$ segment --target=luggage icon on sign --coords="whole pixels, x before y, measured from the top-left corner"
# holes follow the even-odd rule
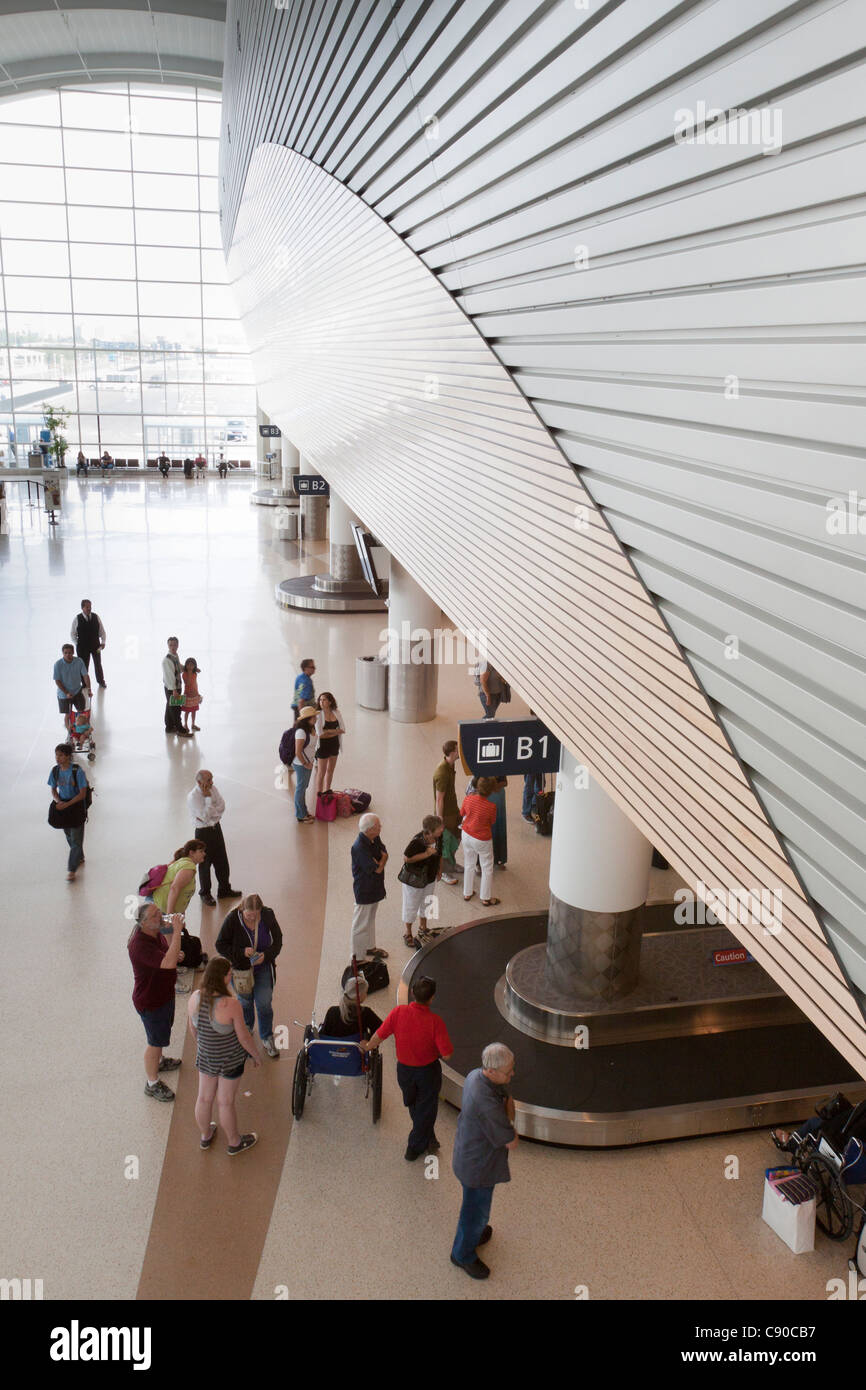
[[[478,739],[477,748],[477,760],[479,764],[484,763],[501,762],[504,757],[504,737],[484,737]]]

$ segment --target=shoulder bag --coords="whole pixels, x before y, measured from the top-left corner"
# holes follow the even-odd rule
[[[243,969],[232,968],[231,974],[232,984],[238,995],[249,998],[254,992],[254,968],[250,965]],[[251,935],[245,925],[238,910],[238,921],[247,937]],[[255,948],[255,941],[254,936],[249,943]]]

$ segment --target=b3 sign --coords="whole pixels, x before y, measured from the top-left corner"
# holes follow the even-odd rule
[[[507,776],[529,773],[552,773],[558,771],[560,758],[560,743],[539,720],[531,719],[510,721],[493,719],[461,722],[458,728],[459,749],[463,767],[467,773],[477,776]]]

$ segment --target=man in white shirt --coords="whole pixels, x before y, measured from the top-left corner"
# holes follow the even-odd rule
[[[181,665],[178,655],[179,639],[171,636],[167,641],[168,650],[162,661],[162,675],[166,701],[165,710],[165,732],[187,737],[194,737],[193,732],[183,729],[181,719],[181,705],[172,705],[171,696],[180,696],[182,692]]]
[[[242,896],[241,890],[233,890],[230,884],[230,870],[220,820],[225,810],[225,803],[214,784],[212,772],[203,769],[197,775],[195,788],[189,792],[187,800],[195,829],[195,838],[201,840],[207,847],[206,857],[199,867],[200,896],[206,906],[217,906],[211,892],[211,866],[215,870],[218,887],[218,897],[222,899]]]

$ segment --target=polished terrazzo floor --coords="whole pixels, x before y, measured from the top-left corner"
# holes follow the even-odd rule
[[[349,730],[336,782],[369,788],[393,857],[430,807],[430,773],[458,718],[477,713],[472,681],[459,667],[442,670],[438,719],[425,725],[400,725],[354,704],[354,658],[379,649],[379,616],[287,614],[272,600],[275,581],[326,566],[327,546],[286,543],[268,510],[249,506],[250,478],[191,483],[139,479],[69,483],[62,520],[53,535],[44,516],[12,496],[9,535],[0,537],[0,619],[4,636],[4,714],[1,736],[4,970],[0,976],[6,1059],[3,1081],[1,1275],[43,1279],[45,1298],[356,1298],[374,1295],[386,1299],[570,1299],[585,1285],[591,1299],[825,1299],[827,1279],[846,1275],[848,1249],[820,1239],[814,1255],[794,1257],[760,1221],[762,1180],[775,1154],[760,1132],[608,1152],[576,1152],[523,1142],[512,1157],[512,1182],[495,1193],[489,1282],[474,1284],[447,1261],[460,1195],[448,1163],[457,1112],[443,1105],[438,1130],[443,1146],[438,1176],[403,1161],[406,1121],[387,1044],[383,1122],[374,1129],[356,1082],[320,1085],[297,1126],[289,1120],[290,1069],[301,1022],[333,1001],[348,951],[351,893],[348,854],[355,822],[297,828],[275,762],[299,658],[312,654],[318,663],[317,688],[336,692]],[[143,1096],[143,1031],[131,1005],[125,910],[145,867],[164,860],[191,834],[184,798],[199,767],[210,766],[227,803],[224,825],[235,884],[274,906],[286,937],[278,977],[277,1020],[289,1029],[289,1054],[244,1077],[240,1121],[262,1134],[256,1150],[231,1161],[220,1147],[202,1155],[193,1118],[193,1056],[179,1007],[171,1051],[185,1056],[175,1106],[160,1106]],[[90,770],[96,794],[85,838],[87,862],[73,885],[65,882],[65,842],[47,823],[47,777],[60,731],[50,671],[82,597],[90,597],[107,628],[106,689],[94,702],[99,755]],[[505,911],[544,905],[548,845],[520,821],[517,784],[509,789],[509,869],[495,884]],[[202,730],[193,741],[168,739],[163,731],[160,663],[170,632],[201,667]],[[392,881],[378,921],[395,983],[408,955],[401,942],[398,885]],[[193,899],[188,918],[210,948],[221,916]],[[465,921],[459,888],[441,888],[442,925]],[[739,1178],[727,1179],[731,1155],[739,1160]],[[370,1002],[383,1014],[391,1001],[382,994]]]

